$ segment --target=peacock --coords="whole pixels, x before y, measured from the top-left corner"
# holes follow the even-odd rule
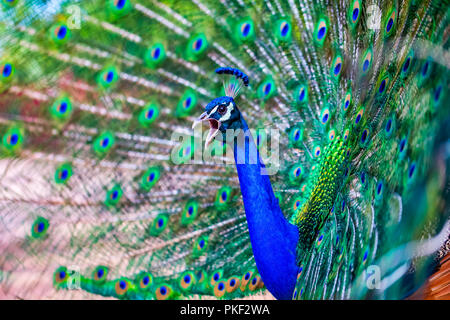
[[[95,0],[0,0],[0,297],[10,299],[234,299],[263,298],[292,299],[402,299],[410,296],[432,280],[434,298],[450,298],[448,264],[438,260],[449,252],[450,212],[450,139],[449,68],[450,2],[446,0]]]

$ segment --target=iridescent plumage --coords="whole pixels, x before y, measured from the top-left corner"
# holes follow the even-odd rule
[[[265,293],[267,287],[278,297],[299,299],[404,298],[420,286],[435,268],[434,255],[448,234],[450,161],[448,91],[449,1],[379,1],[281,1],[238,0],[228,1],[131,1],[127,0],[49,1],[2,0],[0,4],[0,228],[0,290],[8,297],[31,298],[97,298],[101,296],[130,299],[238,298]],[[227,129],[253,130],[253,150],[265,155],[257,167],[233,166],[239,160],[218,132]],[[206,112],[214,129],[204,147],[205,132],[190,128],[195,117]],[[373,288],[368,283],[373,270],[380,277]],[[271,174],[262,178],[257,175],[259,165]],[[283,277],[289,278],[289,286],[281,285]],[[258,218],[258,213],[268,214],[266,220]],[[257,238],[258,231],[268,237]]]

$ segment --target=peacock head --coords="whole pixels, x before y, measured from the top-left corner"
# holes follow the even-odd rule
[[[224,138],[227,130],[232,129],[236,130],[242,128],[241,114],[233,98],[228,96],[223,96],[214,99],[205,107],[206,111],[199,116],[193,123],[193,128],[199,124],[204,122],[208,122],[210,128],[207,136],[205,145],[208,146],[220,131]]]
[[[225,96],[218,97],[209,102],[206,107],[206,111],[195,120],[193,124],[193,129],[198,123],[209,122],[210,130],[207,137],[205,145],[208,146],[218,133],[222,131],[223,138],[225,138],[227,130],[235,130],[244,128],[243,120],[234,100],[238,93],[242,85],[246,87],[249,85],[249,77],[239,69],[227,67],[216,68],[215,72],[218,74],[233,76],[238,80],[229,80],[224,83]]]

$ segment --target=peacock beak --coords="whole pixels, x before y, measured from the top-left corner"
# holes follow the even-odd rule
[[[207,121],[209,124],[210,129],[207,136],[205,144],[205,148],[208,146],[219,132],[219,129],[221,125],[220,121],[213,118],[210,118],[208,113],[206,112],[205,112],[199,116],[193,123],[192,128],[193,129],[199,124]]]

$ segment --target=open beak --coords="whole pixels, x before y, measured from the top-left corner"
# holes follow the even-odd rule
[[[205,148],[208,147],[208,146],[219,132],[219,129],[221,125],[221,122],[213,118],[209,118],[209,116],[207,112],[205,112],[197,118],[193,123],[192,128],[193,129],[199,124],[204,122],[208,122],[209,124],[210,129],[207,136],[205,144]]]

